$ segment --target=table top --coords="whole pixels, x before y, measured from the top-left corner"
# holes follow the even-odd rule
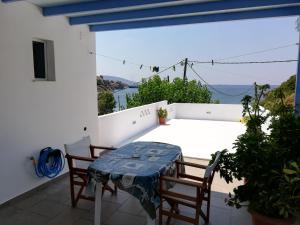
[[[88,169],[90,177],[94,179],[97,182],[107,183],[110,180],[117,185],[120,189],[128,192],[140,200],[141,204],[148,213],[150,217],[155,218],[155,213],[156,209],[159,205],[159,197],[158,192],[159,176],[162,174],[166,174],[171,176],[175,176],[175,161],[182,159],[181,150],[179,146],[164,143],[152,142],[133,142],[118,149],[110,151],[102,155],[91,164]]]

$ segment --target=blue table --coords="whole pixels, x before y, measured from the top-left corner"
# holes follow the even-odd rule
[[[159,186],[159,178],[161,174],[165,175],[174,176],[176,172],[175,160],[182,160],[182,154],[179,146],[164,143],[152,142],[135,142],[124,146],[116,150],[105,153],[91,164],[88,169],[90,177],[97,182],[96,191],[95,220],[95,224],[100,224],[101,198],[101,184],[108,182],[110,180],[117,185],[119,189],[126,191],[138,199],[145,210],[153,221],[156,216],[156,210],[160,203],[158,190]]]

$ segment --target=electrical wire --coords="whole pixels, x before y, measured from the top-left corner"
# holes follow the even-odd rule
[[[137,66],[141,69],[144,68],[148,68],[153,67],[152,65],[148,65],[141,63],[137,63],[124,59],[122,59],[114,57],[101,54],[90,51],[89,50],[89,54],[94,54],[94,55],[110,59],[115,61],[122,62],[124,64],[129,64]],[[161,68],[168,68],[165,66],[158,66]]]
[[[220,94],[231,97],[236,97],[248,94],[251,89],[253,89],[252,85],[250,88],[243,92],[238,94],[229,94],[225,92],[219,90],[211,85],[199,75],[200,74],[196,72],[192,66],[188,63],[188,65],[190,68],[199,79],[204,83],[211,89]]]
[[[192,65],[195,67],[196,66],[200,67],[204,69],[208,69],[212,70],[212,69],[216,71],[223,72],[221,73],[226,73],[230,75],[237,76],[242,76],[246,75],[248,76],[252,76],[253,74],[243,72],[243,74],[230,71],[222,69],[217,68],[212,66],[206,66],[202,64],[201,65],[197,64]]]
[[[158,75],[172,68],[174,68],[174,66],[175,66],[182,63],[184,61],[182,60],[178,62],[177,63],[170,66],[161,71],[158,72],[148,77],[142,79],[142,81],[136,82],[137,85],[143,82],[143,80],[147,80],[151,78],[156,75]],[[113,94],[117,93],[123,90],[124,89],[119,89],[121,90],[114,91]]]
[[[192,63],[203,64],[213,64],[211,65],[220,64],[228,65],[233,64],[262,64],[279,63],[285,63],[296,62],[299,60],[289,59],[287,60],[279,60],[263,61],[243,61],[231,62],[227,62],[213,61],[215,60],[209,61],[195,61],[197,60],[190,61],[188,61]]]
[[[293,46],[299,45],[299,43],[294,43],[292,44],[284,45],[272,48],[265,49],[256,51],[243,54],[234,56],[230,56],[230,57],[215,59],[221,61],[229,59],[237,58],[251,55],[254,55],[267,52],[274,51],[276,50],[285,48]]]
[[[294,43],[292,44],[284,45],[272,48],[265,49],[257,51],[247,53],[239,55],[232,56],[224,58],[220,58],[215,60],[214,64],[245,64],[264,63],[274,63],[291,62],[295,62],[298,60],[283,60],[267,61],[247,62],[218,62],[224,60],[242,57],[252,55],[268,52],[293,46],[299,45],[299,43]],[[140,63],[138,63],[123,59],[98,53],[88,50],[89,54],[93,54],[102,57],[116,61],[121,62],[124,64],[129,64],[137,66],[141,69],[146,68],[150,68],[153,66]],[[191,62],[200,63],[211,64],[213,60],[209,61],[205,61],[203,62],[195,60],[196,61],[189,61]],[[161,68],[169,68],[166,66],[158,66]]]

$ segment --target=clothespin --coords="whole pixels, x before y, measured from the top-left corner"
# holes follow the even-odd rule
[[[127,63],[125,62],[127,61],[123,60],[123,64]]]
[[[211,61],[213,67],[214,64],[214,60]]]
[[[140,65],[140,69],[142,69],[143,65],[144,64]]]

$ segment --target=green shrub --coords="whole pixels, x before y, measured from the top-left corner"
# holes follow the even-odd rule
[[[249,211],[254,211],[271,217],[280,218],[287,218],[300,209],[299,192],[300,189],[299,172],[294,179],[295,172],[291,172],[290,165],[297,169],[294,162],[300,163],[300,118],[296,116],[289,106],[285,106],[284,101],[278,101],[277,109],[270,114],[261,107],[259,107],[261,100],[269,86],[264,84],[263,86],[256,86],[256,92],[255,97],[245,96],[243,100],[244,111],[243,116],[247,115],[249,119],[246,124],[247,128],[245,133],[239,136],[234,144],[235,153],[229,153],[226,149],[222,153],[223,157],[220,163],[220,175],[228,182],[232,182],[234,178],[240,180],[244,179],[246,182],[234,189],[234,193],[230,195],[227,204],[238,208],[242,206],[248,206]],[[271,120],[268,133],[262,129],[262,126],[270,116]],[[298,182],[290,182],[295,179]],[[277,98],[282,95],[278,94]]]

